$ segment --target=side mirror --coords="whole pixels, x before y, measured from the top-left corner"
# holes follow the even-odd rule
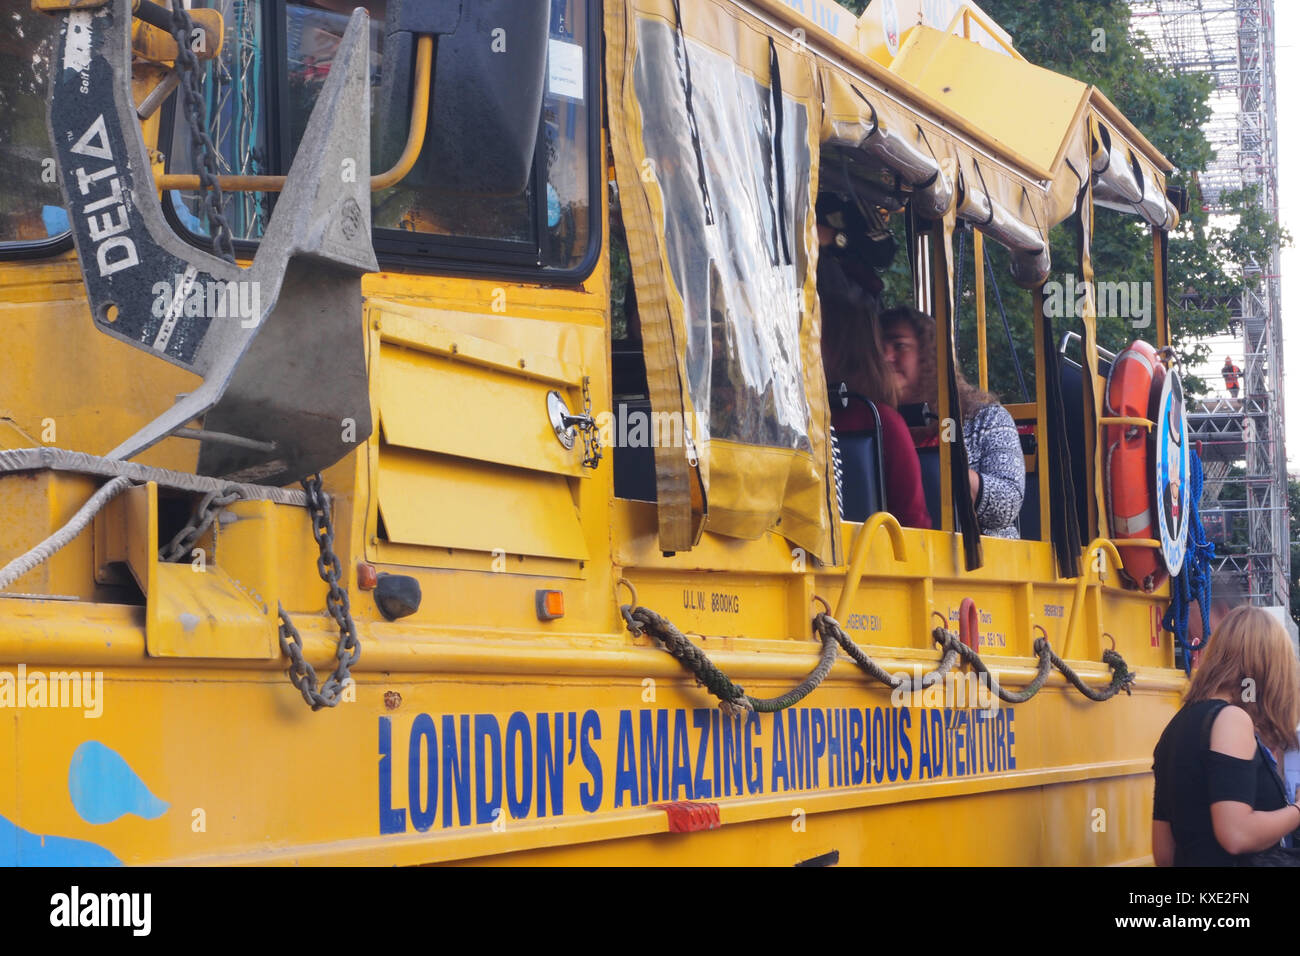
[[[415,34],[437,33],[428,130],[421,157],[407,180],[435,190],[482,195],[517,195],[527,186],[533,164],[546,81],[550,4],[531,0],[475,0],[471,3],[432,4],[418,0],[389,0],[381,98],[388,117],[409,115],[399,104],[408,103],[414,71]],[[386,159],[396,157],[406,132],[404,128],[393,132],[396,141],[379,146]]]

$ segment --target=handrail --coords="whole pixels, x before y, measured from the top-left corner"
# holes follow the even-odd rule
[[[1130,416],[1106,416],[1098,419],[1098,424],[1103,425],[1132,425],[1144,427],[1149,431],[1154,428],[1156,423],[1147,418]]]
[[[371,177],[371,191],[378,191],[396,185],[411,171],[420,155],[426,135],[430,90],[432,80],[433,36],[425,34],[418,37],[412,109],[408,139],[401,155],[391,169],[384,173]]]
[[[851,549],[849,569],[846,575],[845,585],[836,608],[835,619],[843,620],[849,609],[858,589],[870,543],[880,529],[885,528],[890,536],[895,562],[907,561],[905,538],[898,520],[889,512],[878,512],[868,518],[856,535]]]
[[[418,39],[414,91],[408,138],[401,156],[389,170],[370,177],[370,191],[379,191],[397,184],[412,170],[421,153],[426,134],[433,58],[433,36],[421,34]],[[217,181],[223,190],[235,192],[277,192],[283,189],[287,177],[280,175],[233,175],[218,177]],[[164,174],[156,177],[156,187],[163,192],[172,190],[193,191],[202,188],[197,174]]]
[[[1068,331],[1063,335],[1059,349],[1059,353],[1064,356],[1067,349],[1072,341],[1082,339],[1078,332]],[[1098,355],[1108,361],[1113,362],[1116,357],[1116,353],[1111,352],[1098,345],[1096,348]]]
[[[1076,588],[1064,644],[1060,655],[1062,659],[1068,659],[1068,651],[1080,617],[1080,610],[1087,585],[1088,572],[1087,559],[1097,552],[1109,552],[1115,562],[1116,571],[1123,568],[1123,563],[1113,541],[1106,538],[1097,538],[1088,545],[1083,554],[1085,565],[1076,579]]]

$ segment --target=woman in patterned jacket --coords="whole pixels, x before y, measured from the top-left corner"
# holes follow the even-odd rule
[[[956,374],[970,474],[971,494],[982,534],[1006,538],[1019,538],[1017,523],[1024,495],[1025,463],[1015,422],[995,396],[968,384],[958,368]],[[938,396],[936,366],[935,319],[910,307],[897,307],[881,314],[886,362],[894,369],[902,404],[926,402],[936,408]]]

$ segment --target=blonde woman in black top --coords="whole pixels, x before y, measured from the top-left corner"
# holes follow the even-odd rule
[[[1296,747],[1296,728],[1300,718],[1300,666],[1287,633],[1275,619],[1259,608],[1244,606],[1230,611],[1214,631],[1194,673],[1184,705],[1165,729],[1155,750],[1155,788],[1152,831],[1153,856],[1158,866],[1248,866],[1262,861],[1249,855],[1279,847],[1280,842],[1300,826],[1300,806],[1290,801],[1277,764],[1281,754]],[[1300,863],[1279,850],[1269,862],[1286,866]]]

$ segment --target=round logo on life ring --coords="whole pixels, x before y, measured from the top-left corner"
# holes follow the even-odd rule
[[[1176,370],[1170,369],[1164,379],[1155,420],[1154,495],[1161,554],[1171,576],[1179,575],[1185,559],[1188,530],[1189,456],[1188,439],[1181,382]]]

